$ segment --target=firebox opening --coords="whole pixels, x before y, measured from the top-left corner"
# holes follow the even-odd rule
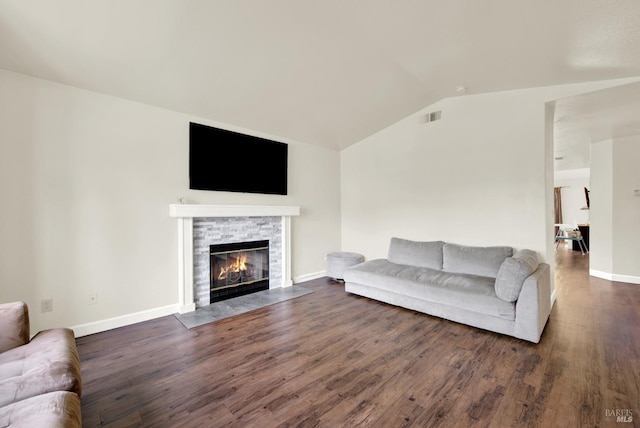
[[[269,285],[269,240],[260,241],[242,242],[226,244],[210,245],[210,303],[268,289]]]

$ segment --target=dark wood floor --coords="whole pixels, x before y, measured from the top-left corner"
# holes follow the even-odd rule
[[[215,427],[219,426],[258,427],[299,426],[345,427],[518,426],[561,427],[638,426],[640,415],[640,286],[606,281],[588,276],[588,258],[561,247],[557,253],[557,300],[540,343],[536,345],[344,293],[343,285],[322,279],[303,284],[315,293],[187,331],[173,316],[166,317],[78,339],[84,382],[82,405],[84,426]],[[633,423],[616,423],[615,411],[633,417]]]

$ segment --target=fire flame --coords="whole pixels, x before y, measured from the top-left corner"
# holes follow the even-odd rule
[[[243,271],[247,271],[246,264],[247,256],[243,254],[237,258],[231,263],[225,267],[221,267],[220,273],[218,277],[219,280],[225,279],[228,273],[232,272],[237,273]]]

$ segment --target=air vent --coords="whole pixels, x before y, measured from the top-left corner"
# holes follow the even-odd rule
[[[421,123],[428,123],[436,121],[441,119],[442,115],[442,111],[436,111],[428,113],[422,117]]]

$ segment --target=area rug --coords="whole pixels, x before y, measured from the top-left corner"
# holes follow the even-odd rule
[[[175,317],[188,329],[254,310],[260,308],[302,296],[314,292],[301,286],[290,286],[292,287],[279,288],[266,290],[218,302],[199,308],[195,311],[182,314],[175,314]]]

